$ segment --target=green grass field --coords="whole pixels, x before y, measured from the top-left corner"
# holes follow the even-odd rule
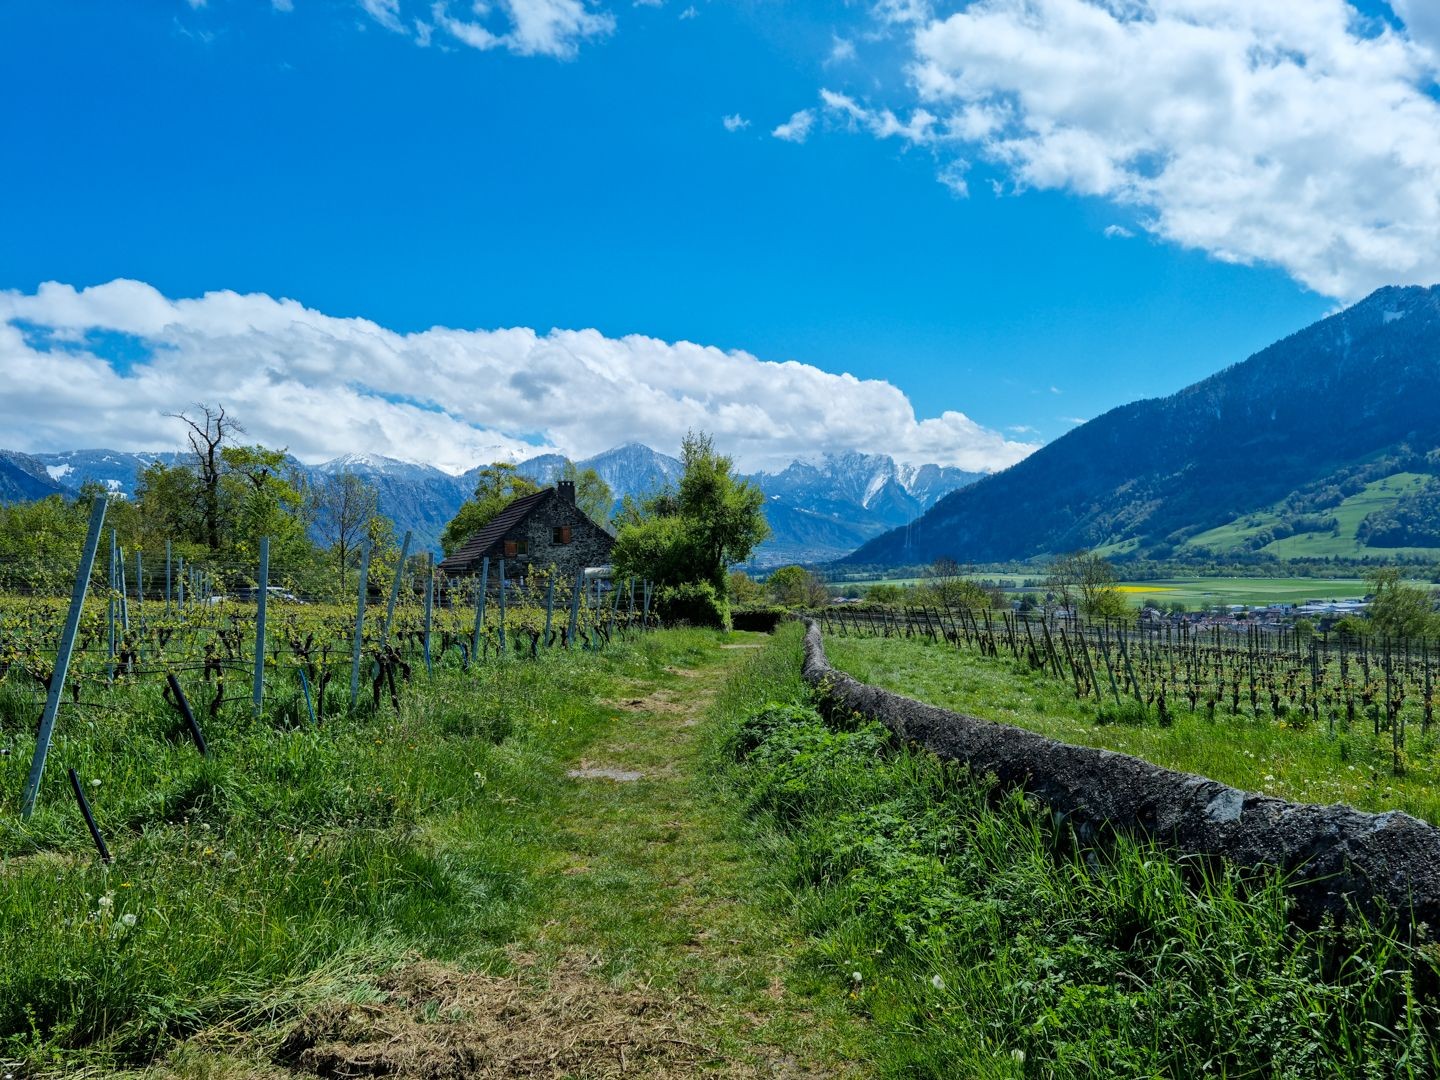
[[[1065,742],[1128,753],[1172,769],[1204,775],[1233,786],[1302,802],[1344,803],[1369,811],[1399,809],[1440,825],[1440,725],[1423,734],[1416,723],[1410,734],[1404,776],[1394,776],[1390,734],[1375,735],[1369,718],[1347,728],[1342,717],[1332,738],[1325,720],[1309,726],[1303,713],[1284,721],[1250,715],[1247,705],[1235,716],[1222,706],[1212,721],[1179,705],[1169,727],[1150,718],[1138,723],[1128,706],[1118,710],[1108,701],[1076,700],[1071,687],[1004,655],[996,659],[922,639],[830,636],[826,640],[827,652],[835,666],[868,683],[966,714],[1039,732]]]
[[[16,806],[33,744],[33,715],[22,697],[0,695],[0,957],[0,1071],[26,1077],[142,1075],[149,1077],[614,1075],[623,1062],[648,1076],[771,1075],[785,1062],[801,1062],[809,1075],[847,1075],[859,1024],[829,980],[795,974],[791,959],[802,940],[791,922],[763,903],[768,857],[735,842],[735,808],[695,788],[709,702],[753,637],[689,629],[645,634],[598,652],[560,650],[461,669],[450,663],[405,685],[400,706],[331,714],[318,728],[273,711],[254,718],[247,708],[206,723],[210,757],[200,758],[151,679],[90,695],[90,708],[64,710],[35,818],[23,824]],[[99,863],[65,781],[66,766],[78,769],[115,861]],[[730,707],[750,711],[798,678],[798,667],[757,686],[732,686]],[[632,783],[611,779],[613,770],[635,770]]]
[[[1359,599],[1368,592],[1364,579],[1353,577],[1341,578],[1267,577],[1181,577],[1167,580],[1120,583],[1127,597],[1137,608],[1150,599],[1163,605],[1177,601],[1184,603],[1188,609],[1217,605],[1242,605],[1261,606],[1272,603],[1300,603],[1310,600]],[[1020,589],[1025,581],[1043,576],[1038,572],[1033,575],[1005,574],[992,575],[982,574],[972,575],[978,580],[995,582],[1008,589]],[[843,587],[857,586],[861,588],[874,584],[918,585],[924,582],[923,577],[893,580],[875,579],[843,583]]]
[[[1362,546],[1357,539],[1357,529],[1365,517],[1374,511],[1394,505],[1403,496],[1416,492],[1432,478],[1406,471],[1370,483],[1360,492],[1347,498],[1327,514],[1337,518],[1338,527],[1334,532],[1302,533],[1270,542],[1259,550],[1281,559],[1325,558],[1359,558],[1378,554],[1396,557],[1437,557],[1440,551],[1427,548],[1372,549]],[[1264,511],[1243,516],[1235,521],[1197,535],[1189,540],[1186,548],[1205,549],[1221,553],[1246,549],[1246,543],[1258,533],[1277,524],[1282,519],[1278,512]]]
[[[965,771],[893,739],[883,727],[851,716],[822,719],[803,696],[773,696],[776,703],[736,725],[733,717],[720,727],[723,772],[760,828],[759,841],[810,939],[802,962],[847,987],[852,1010],[868,1019],[875,1075],[907,1080],[966,1078],[1255,1077],[1434,1077],[1440,1069],[1440,1011],[1434,993],[1439,964],[1432,944],[1399,942],[1357,920],[1307,933],[1288,923],[1286,894],[1275,877],[1176,857],[1157,845],[1124,839],[1094,847],[1078,841],[1042,804],[1013,792],[1002,796]],[[799,661],[798,634],[789,626],[767,650]],[[902,669],[922,646],[893,653]]]

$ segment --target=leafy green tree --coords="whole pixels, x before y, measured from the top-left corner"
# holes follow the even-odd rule
[[[727,576],[727,595],[734,604],[741,606],[757,606],[764,603],[766,598],[766,588],[743,570],[732,570]]]
[[[733,475],[731,458],[717,453],[709,435],[691,432],[682,443],[683,474],[676,489],[662,491],[641,502],[627,499],[617,517],[618,533],[613,559],[619,573],[648,577],[664,586],[697,582],[709,582],[721,604],[726,601],[727,567],[745,561],[770,532],[763,514],[764,496],[758,487]]]
[[[813,573],[797,564],[780,568],[772,572],[766,583],[769,592],[776,603],[786,607],[819,607],[829,602],[830,597],[828,587]]]
[[[989,588],[968,577],[963,567],[952,558],[941,557],[925,569],[923,582],[915,591],[915,599],[919,603],[945,608],[983,609],[1003,605],[1003,594],[997,589]]]
[[[567,460],[559,475],[559,479],[569,481],[575,484],[577,507],[590,519],[603,527],[607,525],[614,509],[614,497],[611,488],[594,468],[581,470],[572,462]]]
[[[235,556],[247,561],[258,559],[259,540],[263,537],[269,537],[272,564],[278,567],[295,568],[312,555],[313,547],[308,537],[307,501],[303,476],[290,462],[287,452],[254,445],[225,447],[222,451],[223,474],[221,503],[229,548]]]
[[[865,599],[872,603],[888,605],[894,605],[903,603],[909,592],[905,587],[892,583],[876,583],[866,588]]]
[[[1416,638],[1435,634],[1440,628],[1440,620],[1436,617],[1434,596],[1422,588],[1403,582],[1400,569],[1393,567],[1378,567],[1365,576],[1373,595],[1368,613],[1373,632],[1391,637]]]
[[[533,480],[519,473],[513,463],[497,462],[479,469],[474,495],[463,504],[441,534],[441,547],[446,555],[452,554],[500,513],[517,498],[536,493],[541,489]]]

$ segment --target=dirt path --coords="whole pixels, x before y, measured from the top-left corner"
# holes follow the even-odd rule
[[[793,962],[804,942],[763,898],[770,877],[761,852],[740,839],[735,808],[705,787],[699,775],[706,713],[729,667],[746,657],[745,649],[720,644],[693,668],[669,668],[661,678],[631,684],[609,702],[617,713],[614,725],[565,768],[570,780],[555,815],[563,823],[537,872],[546,901],[543,920],[508,950],[514,973],[496,978],[421,961],[386,976],[375,1001],[336,1003],[293,1030],[276,1059],[288,1069],[320,1076],[507,1077],[824,1077],[856,1075],[857,1024],[840,1002],[806,987]]]

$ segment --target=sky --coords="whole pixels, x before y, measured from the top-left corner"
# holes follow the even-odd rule
[[[672,453],[687,428],[705,429],[746,468],[779,468],[792,458],[855,450],[981,470],[1001,469],[1086,420],[1133,399],[1175,392],[1385,285],[1440,282],[1440,5],[1424,0],[976,0],[972,2],[715,0],[5,0],[0,10],[0,262],[0,447],[162,449],[181,440],[173,413],[194,402],[223,403],[256,439],[313,460],[366,451],[462,470],[481,461],[557,450],[579,458],[632,439]]]

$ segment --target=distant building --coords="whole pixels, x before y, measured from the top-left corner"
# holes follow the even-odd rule
[[[438,565],[440,570],[451,577],[478,575],[486,557],[490,558],[491,574],[499,573],[499,561],[504,558],[507,577],[522,577],[531,567],[542,569],[555,565],[562,580],[573,577],[581,569],[609,564],[615,538],[583,513],[576,504],[574,482],[560,480],[554,487],[514,500],[496,517]]]

